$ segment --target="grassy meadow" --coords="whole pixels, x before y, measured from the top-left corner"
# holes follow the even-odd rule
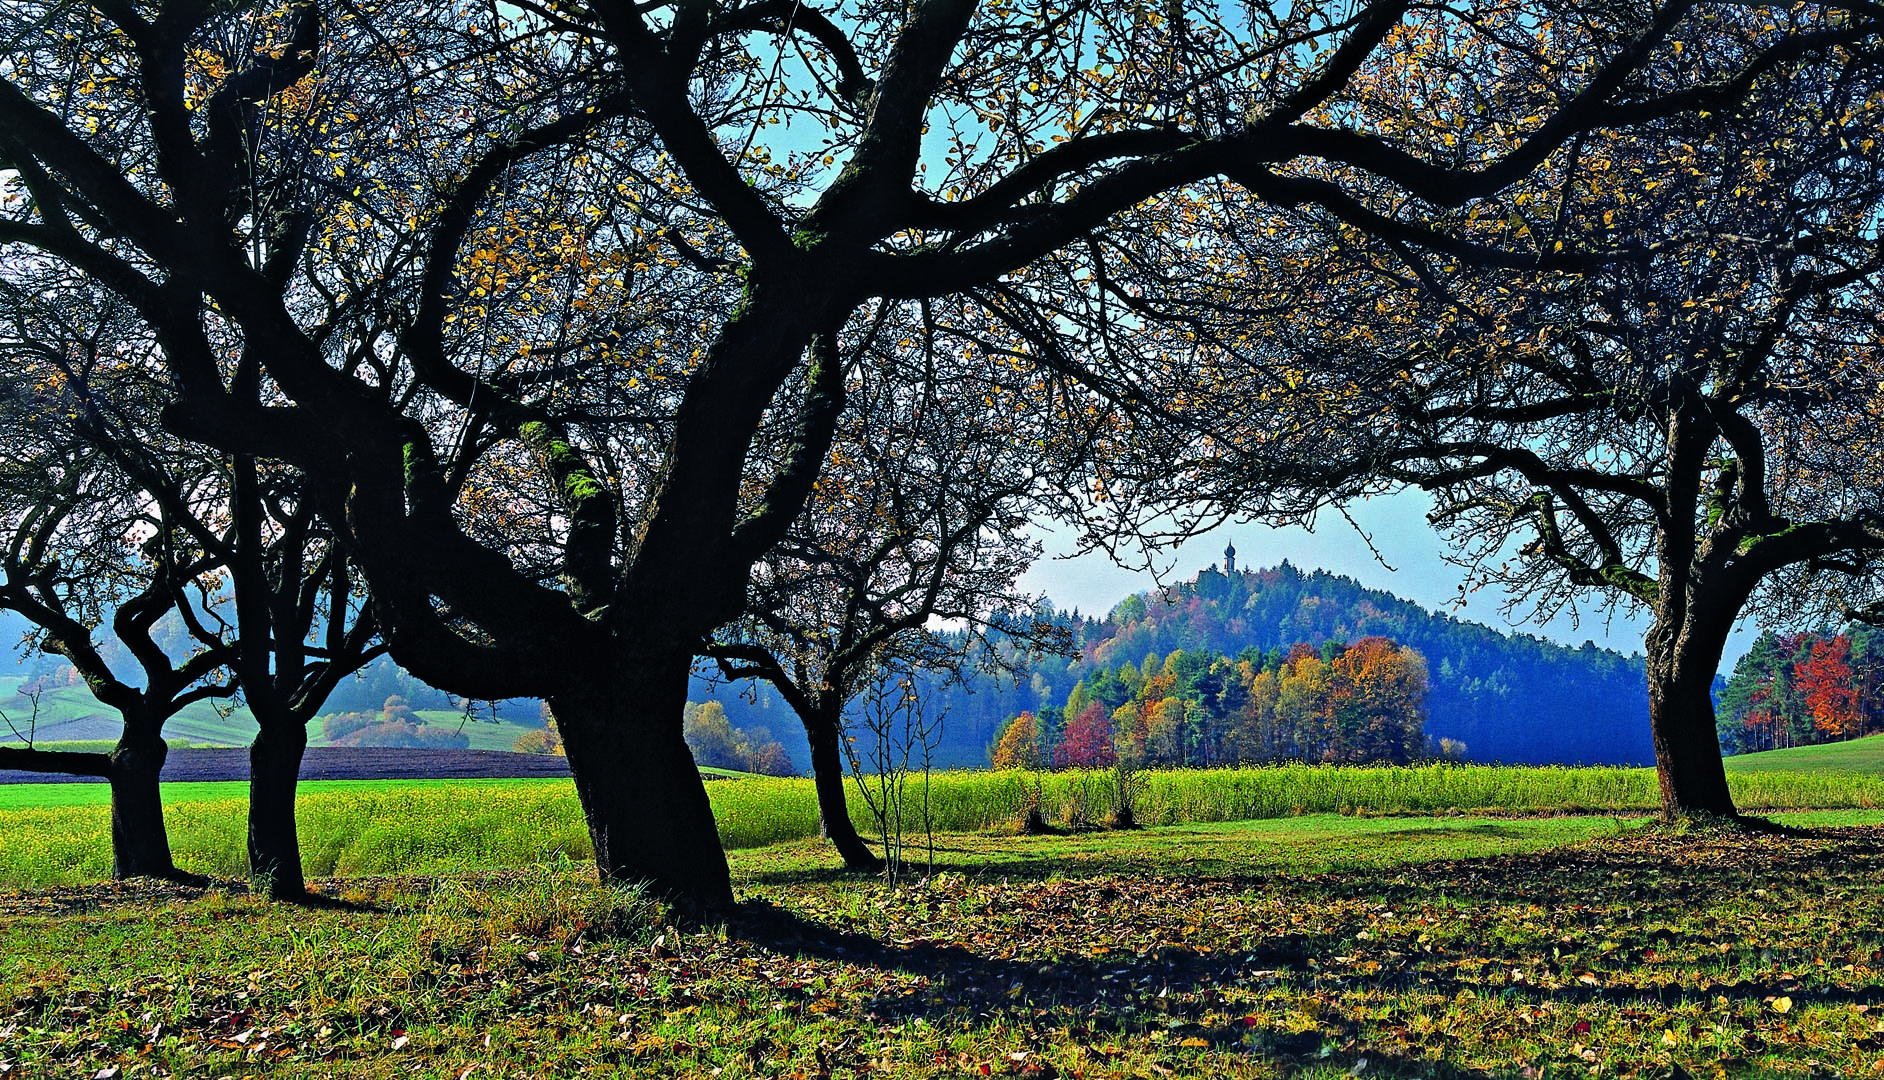
[[[1646,769],[1432,765],[1385,767],[1289,765],[1246,769],[1154,771],[1138,774],[1132,796],[1138,822],[1153,826],[1274,819],[1323,814],[1366,816],[1433,815],[1649,814],[1660,805],[1654,772]],[[471,781],[314,781],[301,784],[298,813],[306,873],[312,876],[429,873],[531,864],[560,856],[584,860],[592,853],[570,781],[563,779]],[[107,790],[103,784],[0,785],[0,888],[77,885],[109,875]],[[933,775],[927,802],[933,830],[950,834],[1012,831],[1033,805],[1049,823],[1077,830],[1109,822],[1118,806],[1118,778],[1110,771],[1043,773],[956,770]],[[166,785],[166,822],[178,864],[197,872],[224,877],[242,876],[245,782]],[[708,784],[724,847],[742,849],[814,837],[819,825],[810,779],[747,777]],[[1849,755],[1812,771],[1738,770],[1729,775],[1737,804],[1748,813],[1884,808],[1884,774],[1836,763],[1863,759]],[[922,832],[920,780],[912,779],[903,828]],[[858,829],[872,836],[877,826],[853,791],[850,809]]]
[[[1650,823],[1655,781],[1649,770],[1300,767],[1144,774],[1134,796],[1142,830],[1096,829],[1117,804],[1114,774],[939,773],[930,792],[936,839],[912,836],[917,881],[895,888],[845,873],[818,839],[810,781],[748,778],[709,783],[741,904],[704,924],[596,880],[569,781],[333,781],[304,783],[298,817],[319,904],[292,907],[259,902],[239,883],[244,784],[169,785],[165,812],[179,864],[213,876],[206,886],[104,881],[109,832],[102,784],[0,786],[0,1077],[866,1077],[1608,1077],[1884,1076],[1884,794],[1864,745],[1777,768],[1735,763],[1735,799],[1779,822],[1766,828]],[[1015,823],[1033,805],[1061,832],[1021,836]]]
[[[1724,763],[1729,775],[1787,771],[1821,773],[1827,772],[1884,774],[1884,735],[1875,735],[1852,740],[1727,757]]]

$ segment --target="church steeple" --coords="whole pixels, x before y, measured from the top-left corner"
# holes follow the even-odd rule
[[[1224,567],[1226,575],[1232,575],[1236,573],[1236,568],[1235,563],[1236,553],[1233,542],[1227,545],[1224,552],[1225,558],[1224,563]]]

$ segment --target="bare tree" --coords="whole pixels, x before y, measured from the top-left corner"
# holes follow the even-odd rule
[[[13,330],[1,340],[19,389],[3,406],[24,456],[9,473],[7,519],[14,532],[0,604],[22,613],[45,633],[41,647],[68,657],[98,697],[124,714],[127,734],[108,776],[137,776],[138,809],[113,813],[128,835],[155,804],[164,720],[195,701],[241,694],[259,725],[252,756],[248,851],[252,876],[276,899],[304,894],[293,800],[309,721],[339,681],[383,652],[333,535],[316,514],[303,477],[284,467],[261,468],[251,459],[221,457],[164,436],[154,418],[163,395],[138,357],[153,346],[120,302],[74,282],[41,277],[0,282]],[[88,634],[108,613],[112,630],[142,669],[142,692],[116,677]],[[86,759],[35,757],[38,766],[96,767]],[[152,832],[138,847],[157,849],[161,814],[135,828]],[[161,648],[152,632],[164,619],[181,627]]]
[[[88,437],[83,381],[96,367],[112,363],[111,345],[125,313],[106,305],[89,327],[74,327],[61,320],[30,321],[16,305],[1,340],[10,375],[0,385],[0,520],[7,544],[0,554],[0,607],[17,612],[35,627],[37,648],[69,661],[96,700],[118,713],[122,733],[109,753],[43,750],[32,745],[0,747],[0,768],[101,777],[110,783],[113,876],[188,877],[172,861],[159,793],[159,778],[168,751],[162,732],[165,721],[193,703],[232,695],[219,658],[181,643],[159,644],[158,624],[181,604],[201,603],[211,595],[221,566],[114,464],[109,450]],[[106,622],[137,672],[115,670],[93,631]]]
[[[970,664],[1017,666],[1031,650],[1068,648],[1063,630],[1034,618],[1036,600],[1018,590],[1018,579],[1039,552],[1025,531],[1038,514],[1067,512],[1052,505],[1083,464],[1093,436],[1073,423],[992,404],[1025,400],[985,372],[942,359],[959,353],[959,343],[915,326],[885,336],[880,325],[864,345],[876,351],[852,364],[845,411],[817,489],[787,537],[754,567],[746,616],[720,632],[706,650],[728,679],[759,678],[772,684],[805,725],[824,832],[851,868],[876,872],[882,866],[853,828],[845,805],[843,736],[847,706],[888,670],[946,676]],[[1015,455],[1016,444],[1035,447],[1036,456]]]

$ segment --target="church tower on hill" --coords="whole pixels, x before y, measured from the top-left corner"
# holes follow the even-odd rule
[[[1236,572],[1236,565],[1235,565],[1236,553],[1233,543],[1229,543],[1224,552],[1225,557],[1224,564],[1224,571],[1226,575],[1234,575]]]

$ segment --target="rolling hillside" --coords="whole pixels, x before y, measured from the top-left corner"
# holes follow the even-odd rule
[[[18,691],[28,681],[22,676],[0,677],[0,712],[7,720],[0,724],[0,743],[21,743],[30,730],[35,743],[117,740],[120,725],[114,711],[96,701],[84,688],[67,686],[45,691],[38,700],[36,724],[33,701]],[[233,746],[246,744],[253,738],[254,724],[244,708],[224,716],[210,703],[200,702],[183,710],[166,725],[165,734],[172,745]]]
[[[1782,771],[1884,773],[1884,733],[1847,741],[1737,755],[1725,759],[1725,767],[1729,773],[1777,772]]]
[[[1286,563],[1274,569],[1225,571],[1214,567],[1165,590],[1128,597],[1103,618],[1043,608],[1040,615],[1068,627],[1077,646],[1076,656],[1035,658],[1018,682],[971,672],[960,683],[931,683],[925,696],[931,713],[947,713],[946,727],[936,764],[981,766],[1002,722],[1019,711],[1062,706],[1076,683],[1182,649],[1233,656],[1382,635],[1421,652],[1430,674],[1428,736],[1464,742],[1469,760],[1508,763],[1641,764],[1651,760],[1642,662],[1587,643],[1578,649],[1457,619],[1327,572],[1301,570]],[[541,725],[535,702],[500,703],[495,724],[487,711],[468,723],[447,696],[422,686],[385,659],[341,686],[324,712],[375,711],[391,694],[401,695],[425,724],[466,734],[471,749],[508,749],[521,732]],[[799,721],[769,688],[719,685],[697,678],[689,698],[720,700],[733,724],[779,740],[801,769],[807,762]],[[37,740],[115,739],[116,721],[80,688],[62,687],[41,697]],[[185,711],[167,728],[173,742],[213,746],[246,745],[254,727],[244,709],[225,716],[205,702]],[[0,677],[0,708],[23,733],[30,707],[16,692],[30,670]],[[0,724],[0,742],[19,740]],[[324,742],[317,724],[310,731],[314,745]]]
[[[37,724],[33,703],[18,691],[28,680],[18,675],[0,677],[0,712],[7,720],[0,723],[0,744],[21,744],[30,731],[36,744],[116,741],[120,725],[113,711],[97,702],[83,687],[62,687],[41,693],[37,706]],[[220,747],[246,746],[253,738],[256,726],[246,708],[238,707],[224,715],[214,705],[204,702],[189,706],[166,724],[165,735],[172,746]],[[493,721],[482,711],[474,720],[453,709],[420,709],[415,714],[428,725],[463,732],[469,739],[468,750],[509,750],[520,734],[541,727],[503,719]],[[310,724],[310,745],[325,745],[319,723]]]

